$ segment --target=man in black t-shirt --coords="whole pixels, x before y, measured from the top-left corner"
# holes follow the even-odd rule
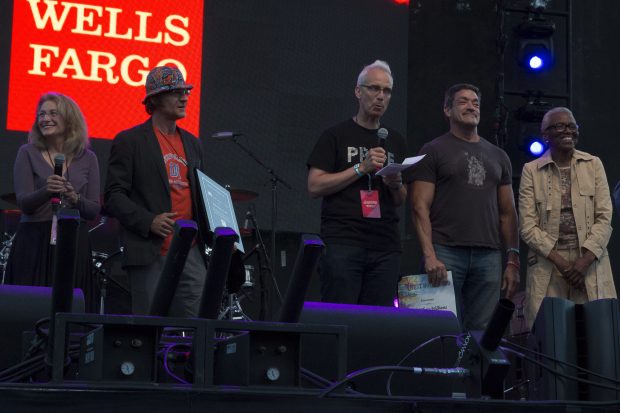
[[[447,90],[443,110],[450,123],[450,131],[426,144],[421,149],[420,154],[426,154],[425,158],[412,168],[411,200],[412,216],[424,257],[424,268],[432,285],[439,285],[447,280],[447,270],[452,272],[458,314],[463,330],[481,330],[485,328],[499,299],[500,283],[508,299],[514,295],[519,282],[519,259],[517,218],[512,187],[510,160],[504,151],[478,135],[477,127],[480,116],[480,93],[477,87],[467,84],[457,84]],[[501,283],[502,265],[502,245],[506,248],[507,262]]]
[[[374,173],[387,163],[402,162],[406,150],[405,139],[394,130],[381,124],[380,120],[388,106],[392,92],[393,80],[389,66],[384,62],[378,60],[364,68],[358,77],[355,94],[359,102],[359,109],[355,116],[324,131],[308,159],[308,189],[311,197],[323,197],[321,220],[321,236],[327,247],[319,265],[322,301],[329,302],[388,306],[393,305],[399,275],[400,245],[397,208],[404,202],[407,193],[401,175],[378,176]]]

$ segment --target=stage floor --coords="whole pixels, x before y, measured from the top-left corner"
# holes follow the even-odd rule
[[[323,398],[319,398],[319,391],[309,390],[291,390],[254,387],[238,388],[229,386],[198,389],[180,386],[142,385],[131,386],[89,385],[5,384],[0,387],[1,412],[51,413],[60,412],[83,412],[94,413],[103,412],[126,413],[146,412],[150,413],[167,412],[199,413],[232,412],[247,413],[280,412],[318,413],[337,412],[374,412],[423,412],[427,413],[444,412],[497,412],[526,413],[541,412],[549,413],[562,412],[574,413],[620,411],[620,401],[608,403],[555,401],[537,402],[467,399],[392,397],[383,396],[334,394]]]

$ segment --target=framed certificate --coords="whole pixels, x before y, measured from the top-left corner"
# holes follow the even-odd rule
[[[225,188],[199,170],[195,169],[200,193],[208,226],[208,230],[212,232],[218,227],[227,227],[232,229],[239,237],[239,241],[234,244],[241,253],[245,253],[243,246],[230,192]]]
[[[451,311],[458,317],[453,282],[451,270],[447,274],[447,284],[434,287],[429,283],[427,274],[408,275],[402,277],[398,284],[398,297],[399,307],[436,310]]]

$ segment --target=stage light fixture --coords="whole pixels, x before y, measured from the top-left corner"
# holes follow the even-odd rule
[[[538,55],[534,55],[529,59],[528,64],[530,68],[535,69],[539,69],[543,67],[545,62]]]
[[[550,110],[553,106],[550,103],[542,100],[544,93],[543,91],[528,91],[527,94],[526,103],[517,109],[515,115],[518,120],[522,122],[535,123],[540,124],[546,112]]]
[[[546,151],[547,146],[540,135],[539,128],[545,113],[552,108],[551,104],[542,100],[543,91],[529,91],[526,104],[520,107],[516,110],[515,117],[520,122],[519,145],[519,149],[525,152],[530,156],[534,157],[538,157]]]
[[[531,155],[537,157],[541,155],[545,152],[546,148],[546,145],[539,139],[535,137],[531,138],[528,146],[528,150]]]
[[[541,72],[552,67],[554,62],[554,55],[553,36],[556,28],[554,23],[545,19],[541,16],[533,17],[530,16],[516,27],[516,32],[519,40],[518,55],[518,63],[528,71],[533,72]]]

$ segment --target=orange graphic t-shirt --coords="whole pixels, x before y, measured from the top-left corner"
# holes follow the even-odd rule
[[[178,130],[172,135],[163,134],[157,127],[153,127],[162,152],[170,189],[171,199],[171,212],[176,212],[175,220],[184,219],[192,219],[191,193],[189,184],[187,162],[185,153],[180,134]],[[169,249],[172,238],[172,234],[165,239],[160,252],[161,255],[166,255]]]

